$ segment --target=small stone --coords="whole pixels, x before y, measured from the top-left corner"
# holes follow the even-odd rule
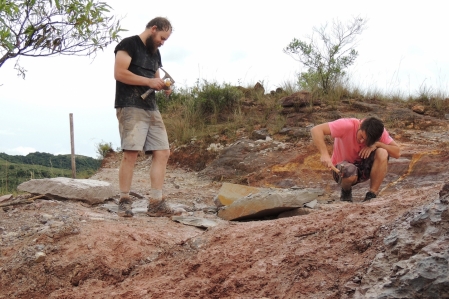
[[[49,226],[52,228],[60,227],[64,225],[64,223],[60,221],[53,221],[49,223]]]
[[[425,110],[425,107],[421,105],[416,105],[412,107],[412,111],[419,114],[424,114]]]
[[[41,215],[43,219],[48,220],[52,219],[54,217],[52,215],[48,214],[43,214]]]
[[[43,252],[37,252],[35,255],[35,262],[38,263],[43,262],[45,260],[46,256],[47,255]]]

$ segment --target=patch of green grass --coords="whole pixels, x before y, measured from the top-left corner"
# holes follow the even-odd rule
[[[38,179],[60,177],[72,177],[71,165],[69,168],[62,168],[37,164],[39,161],[44,162],[39,159],[34,160],[36,164],[34,164],[28,160],[29,156],[12,156],[2,153],[1,152],[0,163],[0,195],[9,194],[18,194],[17,186],[26,181],[33,179]],[[95,174],[98,168],[99,164],[92,165],[91,167],[86,166],[86,164],[81,163],[86,157],[81,156],[76,158],[76,160],[80,159],[80,170],[77,170],[76,179],[83,179],[88,178],[94,174]],[[41,157],[49,155],[55,157],[54,155],[43,153],[38,153],[33,157]],[[28,163],[16,163],[22,159]]]

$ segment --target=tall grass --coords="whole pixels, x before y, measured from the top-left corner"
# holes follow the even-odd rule
[[[198,136],[200,137],[208,134],[208,126],[218,125],[224,123],[234,122],[234,117],[228,116],[239,110],[240,101],[243,95],[241,91],[236,87],[225,83],[220,84],[203,80],[191,88],[176,90],[170,95],[170,99],[160,96],[157,97],[159,107],[162,113],[166,114],[165,121],[170,138],[177,143],[183,144]]]
[[[418,92],[418,96],[417,100],[423,103],[428,103],[431,107],[436,109],[439,110],[447,110],[449,107],[449,99],[447,99],[448,95],[445,93],[441,91],[437,91],[433,88],[429,86],[427,86],[424,81],[420,86]]]
[[[244,131],[248,133],[257,128],[263,127],[269,129],[270,133],[275,134],[287,124],[286,116],[282,114],[282,108],[279,101],[282,97],[290,95],[301,90],[297,82],[286,81],[273,92],[264,92],[251,86],[244,87],[240,86],[232,86],[226,83],[220,84],[203,80],[196,83],[192,88],[176,89],[168,99],[162,94],[157,94],[158,104],[164,118],[170,140],[179,146],[195,140],[200,140],[210,136],[225,135],[231,140],[237,137],[238,133]],[[423,85],[416,96],[406,95],[399,91],[386,94],[379,89],[373,88],[368,90],[351,84],[347,78],[342,78],[327,94],[316,90],[308,90],[312,95],[312,101],[318,99],[332,109],[337,109],[340,102],[344,100],[355,100],[381,104],[391,101],[403,104],[423,103],[441,111],[441,113],[449,113],[449,101],[446,94],[438,92]],[[304,110],[310,113],[314,109]],[[264,83],[258,81],[259,85]]]

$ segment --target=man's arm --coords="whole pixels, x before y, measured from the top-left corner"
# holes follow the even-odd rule
[[[158,69],[156,73],[155,78],[149,78],[137,75],[128,70],[132,59],[126,51],[117,51],[115,59],[114,72],[114,76],[116,80],[129,85],[148,86],[156,90],[162,89],[165,85],[164,81],[160,78]]]
[[[387,144],[380,142],[379,141],[374,143],[374,147],[375,145],[377,148],[381,148],[386,149],[389,155],[390,156],[397,159],[398,158],[401,156],[400,149],[397,143],[393,140],[393,141],[388,144]]]
[[[326,145],[325,140],[325,135],[331,135],[331,133],[330,128],[328,123],[323,123],[312,128],[311,131],[312,139],[314,143],[321,155],[320,160],[322,164],[330,169],[334,169],[335,168],[333,164]]]
[[[385,149],[388,153],[390,157],[397,158],[399,158],[401,154],[400,153],[400,149],[399,147],[393,139],[389,144],[385,144],[385,143],[379,141],[375,142],[372,146],[362,148],[359,153],[359,156],[364,159],[368,158],[372,151],[376,150],[377,148],[381,148]]]

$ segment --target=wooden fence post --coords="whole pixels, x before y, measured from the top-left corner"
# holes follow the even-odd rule
[[[76,179],[76,165],[75,158],[74,141],[74,137],[73,118],[73,113],[71,113],[69,114],[70,120],[70,127],[71,145],[71,160],[72,174],[72,178],[75,179]]]

